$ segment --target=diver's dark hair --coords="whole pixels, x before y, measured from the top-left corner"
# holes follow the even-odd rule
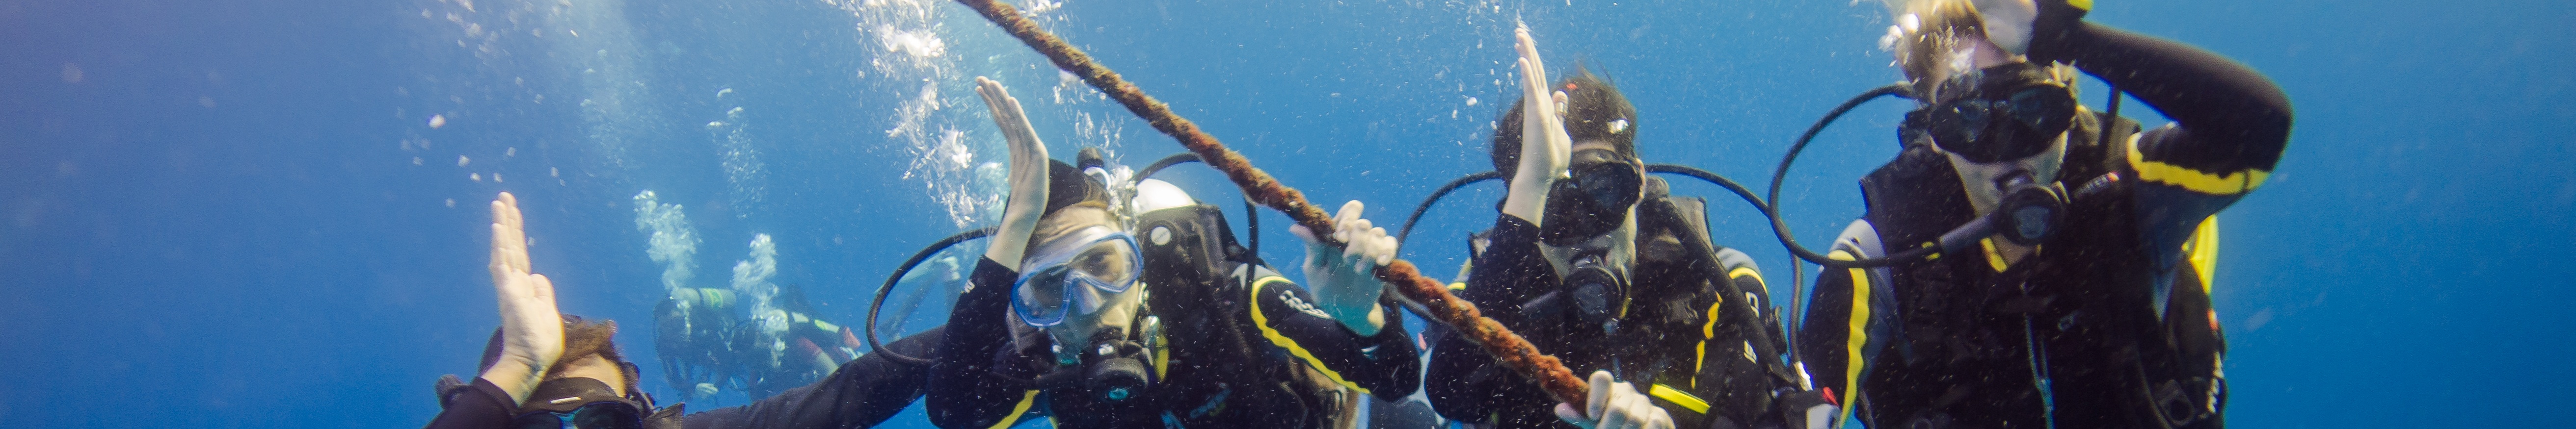
[[[1097,183],[1083,173],[1082,168],[1056,160],[1049,160],[1049,181],[1048,199],[1040,216],[1051,215],[1062,209],[1084,202],[1101,202],[1105,206],[1109,198],[1106,184]]]
[[[1081,167],[1058,160],[1049,160],[1048,200],[1041,214],[1037,227],[1033,232],[1037,234],[1026,244],[1031,251],[1044,244],[1040,239],[1056,229],[1060,222],[1055,215],[1068,208],[1085,207],[1108,209],[1111,203],[1107,185],[1083,173],[1084,169],[1105,166],[1105,162],[1095,148],[1086,147],[1078,153],[1077,160]]]
[[[631,392],[638,387],[639,377],[634,366],[624,358],[612,340],[618,330],[616,322],[612,320],[588,321],[577,315],[563,314],[564,344],[563,352],[549,368],[543,379],[550,380],[561,378],[561,372],[572,363],[592,355],[597,355],[610,362],[618,365],[626,380],[623,388]],[[496,328],[487,343],[486,349],[478,368],[478,372],[487,371],[498,363],[503,345],[502,332]]]
[[[1637,126],[1636,111],[1614,85],[1578,66],[1573,75],[1559,82],[1555,89],[1562,90],[1568,95],[1565,128],[1573,142],[1604,140],[1610,143],[1617,154],[1626,159],[1637,159],[1634,138]],[[1507,179],[1516,173],[1521,146],[1523,100],[1513,103],[1496,123],[1491,158],[1494,168]],[[1624,124],[1614,126],[1613,122],[1625,120]]]

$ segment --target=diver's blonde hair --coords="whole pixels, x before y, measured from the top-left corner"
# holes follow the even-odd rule
[[[1881,48],[1889,51],[1895,56],[1895,65],[1903,71],[1913,93],[1920,100],[1937,100],[1946,95],[1935,93],[1941,83],[1949,77],[1976,71],[1970,43],[1985,43],[1987,35],[1982,17],[1970,0],[1885,0],[1897,22],[1881,40]],[[2054,79],[2073,90],[2078,72],[2064,63],[2043,65]]]

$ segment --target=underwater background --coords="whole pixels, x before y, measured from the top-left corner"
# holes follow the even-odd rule
[[[468,377],[497,318],[485,264],[489,202],[501,190],[521,196],[536,270],[555,279],[563,312],[624,322],[618,339],[666,404],[681,396],[655,369],[651,309],[669,287],[801,288],[823,318],[855,326],[887,273],[924,244],[997,218],[1003,149],[970,80],[989,75],[1011,87],[1058,159],[1093,145],[1136,167],[1181,149],[958,4],[932,0],[660,0],[125,1],[0,0],[0,427],[413,427],[437,413],[430,386],[441,373]],[[2090,20],[2202,46],[2249,64],[2279,82],[2297,106],[2292,142],[2268,185],[2225,212],[2213,301],[2228,334],[2229,420],[2240,427],[2556,426],[2576,396],[2576,216],[2576,2],[2100,0]],[[1899,77],[1875,42],[1890,19],[1877,1],[1327,1],[1019,0],[1039,20],[1321,204],[1366,200],[1370,219],[1393,224],[1441,182],[1486,169],[1490,124],[1514,96],[1510,28],[1526,21],[1559,78],[1579,64],[1619,85],[1639,109],[1640,150],[1647,161],[1703,167],[1746,183],[1763,183],[1793,137],[1839,101]],[[1799,239],[1822,244],[1861,211],[1855,180],[1896,152],[1893,128],[1906,102],[1881,100],[1828,129],[1788,178],[1782,204]],[[1445,279],[1465,254],[1465,234],[1491,225],[1501,185],[1484,183],[1454,195],[1425,217],[1403,254]],[[1756,212],[1714,186],[1675,179],[1676,193],[1708,196],[1716,241],[1754,254],[1785,305],[1791,263]],[[1159,175],[1228,210],[1244,230],[1239,192],[1203,166],[1179,166]],[[907,332],[944,321],[947,299],[936,279],[906,283]],[[1261,212],[1263,255],[1285,268],[1303,256],[1282,215]],[[745,402],[736,394],[690,402],[695,411]],[[2156,125],[2164,120],[2132,101],[2123,113]],[[2097,108],[2106,100],[2097,81],[2079,96]],[[916,409],[887,426],[927,427]]]

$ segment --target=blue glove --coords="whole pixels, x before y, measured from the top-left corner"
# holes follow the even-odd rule
[[[1385,230],[1360,217],[1364,204],[1355,200],[1345,204],[1336,215],[1331,238],[1346,245],[1338,247],[1328,244],[1302,226],[1291,226],[1291,232],[1306,242],[1308,251],[1303,267],[1310,292],[1316,297],[1318,308],[1360,336],[1373,336],[1384,326],[1386,316],[1378,302],[1387,285],[1373,275],[1377,267],[1393,261],[1397,243]]]

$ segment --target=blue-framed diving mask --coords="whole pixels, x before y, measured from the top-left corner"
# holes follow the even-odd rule
[[[1126,292],[1138,281],[1142,263],[1139,246],[1131,234],[1106,226],[1092,226],[1049,241],[1030,252],[1019,277],[1012,286],[1012,308],[1022,321],[1030,326],[1045,327],[1061,324],[1070,314],[1091,314],[1108,305],[1115,294]]]

